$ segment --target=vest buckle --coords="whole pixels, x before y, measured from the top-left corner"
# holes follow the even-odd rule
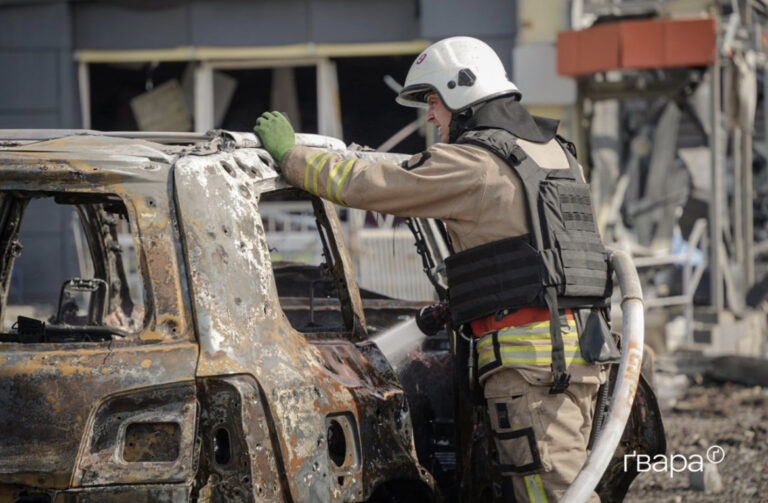
[[[566,372],[553,372],[553,383],[549,390],[549,394],[561,394],[566,390],[569,385],[570,381],[570,374]]]

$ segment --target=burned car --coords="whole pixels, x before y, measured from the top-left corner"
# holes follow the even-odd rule
[[[333,205],[287,186],[254,136],[219,132],[206,135],[126,135],[79,131],[5,131],[0,144],[0,324],[0,500],[14,502],[169,501],[433,501],[436,482],[417,459],[408,400],[389,363],[369,337],[363,306]],[[294,257],[303,253],[301,243],[291,242],[291,225],[312,231],[320,253],[308,252],[308,266],[297,266]],[[345,149],[339,141],[308,135],[300,141],[326,148]],[[57,223],[72,231],[60,234],[60,248],[41,238]]]
[[[204,134],[37,131],[0,131],[0,501],[19,503],[110,501],[179,502],[360,502],[499,501],[498,464],[482,401],[468,368],[468,352],[459,333],[443,330],[397,360],[384,346],[382,337],[413,337],[385,329],[414,316],[425,303],[397,300],[358,287],[343,237],[341,223],[333,204],[287,185],[254,135],[221,131]],[[603,501],[620,501],[637,472],[620,470],[623,452],[663,453],[663,429],[653,392],[642,378],[626,430],[598,489]],[[438,294],[445,291],[439,273],[448,250],[444,231],[436,221],[410,220],[425,271]],[[400,161],[406,157],[352,149],[331,138],[299,134],[296,141],[354,157]],[[601,391],[593,437],[598,437],[612,382]]]

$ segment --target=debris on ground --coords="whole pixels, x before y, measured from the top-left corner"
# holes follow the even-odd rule
[[[689,482],[691,488],[700,491],[710,494],[714,494],[722,492],[723,488],[723,484],[716,464],[707,462],[703,466],[701,470],[689,471]]]
[[[718,502],[738,502],[747,501],[768,502],[768,388],[730,383],[719,383],[700,377],[690,379],[687,388],[681,385],[680,377],[661,374],[657,375],[659,395],[667,398],[660,401],[667,438],[667,465],[675,464],[678,470],[687,463],[689,469],[681,472],[655,471],[654,468],[663,468],[662,464],[654,465],[645,473],[640,473],[628,491],[625,501],[629,503]],[[722,460],[712,455],[719,445],[726,455]],[[679,455],[677,464],[670,460],[672,455]],[[712,457],[720,463],[709,463],[708,454]],[[694,463],[700,459],[704,461],[700,466]],[[667,390],[670,385],[675,389]]]

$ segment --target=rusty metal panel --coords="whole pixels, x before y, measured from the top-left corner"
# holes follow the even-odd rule
[[[350,321],[352,326],[353,336],[356,340],[362,339],[367,335],[365,317],[361,296],[356,284],[355,274],[352,265],[352,261],[344,245],[341,224],[333,204],[321,198],[320,202],[324,210],[321,216],[325,219],[330,229],[331,237],[335,242],[332,249],[335,253],[334,262],[336,269],[336,274],[343,279],[338,287],[341,300],[349,302],[351,309],[348,311],[354,319]]]
[[[277,503],[285,501],[277,454],[273,448],[270,436],[270,428],[261,389],[252,377],[241,375],[222,378],[201,378],[198,383],[201,412],[198,434],[202,448],[197,479],[201,501],[247,501],[251,500],[268,503]]]
[[[146,141],[82,135],[34,143],[0,151],[0,190],[13,190],[113,194],[120,196],[128,212],[138,257],[142,265],[145,303],[154,309],[154,315],[140,337],[145,340],[190,340],[193,335],[189,303],[178,242],[178,232],[169,182],[170,163],[175,157],[173,152],[177,147],[164,148],[160,145]]]
[[[319,355],[305,339],[291,328],[276,301],[277,292],[272,273],[267,244],[258,214],[258,195],[262,187],[274,188],[277,175],[274,169],[259,159],[257,152],[240,150],[236,155],[224,153],[205,156],[191,156],[180,159],[174,169],[175,186],[201,351],[198,372],[199,377],[239,372],[251,374],[263,388],[271,416],[275,424],[287,482],[294,500],[330,499],[328,480],[321,475],[328,472],[328,461],[324,450],[317,447],[326,434],[321,419],[328,411],[353,409],[349,393],[341,387],[321,386],[319,381],[327,380],[325,368]]]
[[[181,158],[174,167],[175,190],[200,345],[198,377],[238,373],[251,374],[263,391],[264,407],[274,431],[273,448],[279,464],[284,489],[294,501],[361,501],[370,497],[377,485],[395,477],[416,480],[429,487],[431,479],[416,461],[404,393],[397,385],[384,379],[352,342],[337,341],[313,344],[291,327],[279,303],[267,245],[259,213],[258,198],[261,193],[287,187],[262,152],[254,149],[241,150]],[[329,456],[327,419],[345,417],[346,431],[359,431],[359,436],[349,436],[361,451],[361,462],[337,465]],[[352,293],[341,300],[355,305],[355,311],[362,314],[362,304],[351,272],[344,279]],[[332,240],[340,240],[339,224],[333,215],[328,217]],[[339,263],[348,266],[348,258],[337,256]]]
[[[278,343],[273,354],[258,356],[273,358],[276,364],[293,374],[291,356],[303,339],[290,333],[274,334],[283,327],[277,323],[279,310],[272,299],[277,299],[276,287],[272,279],[268,248],[258,214],[258,192],[253,182],[275,183],[277,175],[274,169],[264,164],[253,150],[249,158],[240,150],[240,165],[234,155],[225,153],[202,156],[189,156],[181,158],[174,167],[174,180],[176,199],[201,350],[201,356],[198,375],[217,375],[227,370],[249,371],[254,358],[253,349],[263,337]],[[252,166],[253,170],[245,174],[239,165]]]
[[[193,375],[197,349],[190,344],[132,347],[121,341],[92,344],[79,343],[65,346],[58,344],[0,344],[0,437],[0,478],[5,483],[27,484],[37,487],[68,488],[82,438],[86,440],[91,434],[89,417],[103,398],[124,390],[186,379]]]
[[[95,502],[128,503],[144,502],[151,503],[181,503],[193,501],[190,497],[190,487],[184,484],[152,484],[150,485],[133,485],[97,487],[74,490],[58,493],[53,500],[56,503],[91,503]]]
[[[409,408],[403,391],[378,348],[369,343],[352,344],[365,336],[363,307],[342,239],[338,220],[330,204],[315,202],[317,217],[332,244],[333,270],[348,320],[340,339],[313,343],[292,327],[281,308],[259,210],[260,194],[286,187],[264,151],[215,141],[201,146],[171,147],[133,139],[96,137],[84,135],[0,148],[0,190],[116,195],[125,203],[140,264],[148,312],[143,329],[131,337],[114,341],[46,344],[0,343],[0,425],[0,498],[15,498],[29,488],[62,501],[110,500],[186,501],[192,498],[253,501],[365,501],[378,494],[419,492],[427,502],[434,491],[434,482],[416,459]],[[216,459],[216,434],[229,443],[232,464]],[[227,424],[226,434],[219,432],[218,424]],[[33,462],[28,452],[41,453]]]
[[[193,477],[195,463],[196,389],[193,381],[184,383],[139,389],[111,395],[101,402],[89,419],[86,428],[86,436],[73,477],[73,486],[96,486],[100,485],[161,482],[183,482]],[[129,428],[141,426],[155,434],[139,438],[128,438]],[[178,436],[171,435],[160,442],[154,441],[167,430],[169,425],[178,429]],[[139,454],[133,463],[127,453]],[[175,451],[177,455],[168,460],[168,451]],[[131,440],[142,441],[141,445],[131,444]]]

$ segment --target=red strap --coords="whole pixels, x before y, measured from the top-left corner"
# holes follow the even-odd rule
[[[531,323],[550,320],[549,310],[545,307],[525,307],[517,310],[497,320],[495,315],[490,315],[470,322],[473,334],[477,337],[489,332],[513,326],[521,326]],[[573,314],[571,309],[566,309],[566,316],[569,321],[573,320]]]

